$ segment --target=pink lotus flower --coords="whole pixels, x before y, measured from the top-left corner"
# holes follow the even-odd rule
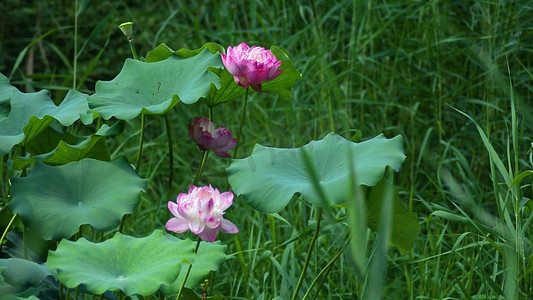
[[[233,76],[236,83],[240,86],[245,88],[251,85],[253,89],[258,92],[262,92],[262,82],[273,80],[284,71],[278,69],[282,63],[273,55],[271,51],[261,47],[252,46],[251,49],[246,43],[242,43],[235,47],[228,47],[227,54],[221,54],[222,60],[225,67]]]
[[[196,117],[193,122],[193,123],[188,126],[190,138],[197,143],[200,149],[204,151],[212,150],[217,156],[227,158],[231,157],[228,152],[234,148],[236,144],[236,139],[233,138],[231,133],[228,128],[223,127],[215,128],[213,123],[209,119]]]
[[[175,203],[171,201],[168,202],[168,208],[175,217],[167,221],[166,226],[167,230],[179,233],[185,232],[189,230],[200,237],[201,239],[209,242],[213,242],[217,235],[218,231],[234,234],[238,233],[238,228],[230,221],[223,218],[224,211],[232,205],[234,194],[230,192],[219,193],[218,189],[213,189],[211,185],[202,187],[198,187],[191,185],[187,194],[183,193],[179,194]]]

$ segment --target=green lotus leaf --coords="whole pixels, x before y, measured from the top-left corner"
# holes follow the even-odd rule
[[[167,59],[169,57],[175,54],[176,55],[182,58],[189,58],[194,56],[202,52],[206,47],[211,53],[216,54],[217,52],[224,53],[224,48],[220,45],[216,43],[209,42],[205,44],[200,48],[192,50],[183,48],[175,51],[163,43],[159,45],[155,48],[147,53],[145,60],[145,62],[155,62]]]
[[[278,94],[282,97],[287,99],[291,97],[291,90],[297,80],[300,80],[302,77],[301,73],[295,68],[293,62],[285,51],[280,48],[274,46],[270,48],[272,52],[276,57],[277,59],[282,61],[281,69],[283,70],[283,73],[278,77],[271,81],[265,82],[262,86],[264,92],[268,92]]]
[[[60,126],[55,126],[58,124],[52,123],[24,146],[26,146],[26,151],[33,156],[39,155],[51,152],[58,146],[61,141],[65,142],[69,144],[76,144],[81,142],[86,139],[83,137],[74,135],[69,132],[64,130],[64,128]]]
[[[119,121],[117,122],[111,126],[104,124],[101,127],[96,133],[96,135],[98,135],[111,138],[115,137],[124,132],[125,125],[123,121]]]
[[[7,295],[17,293],[23,291],[29,287],[38,285],[41,282],[48,276],[55,276],[45,265],[38,264],[34,262],[18,258],[9,258],[7,259],[0,259],[0,295]]]
[[[85,158],[92,158],[105,161],[110,161],[110,156],[105,137],[97,135],[92,135],[78,143],[73,144],[69,144],[63,141],[60,141],[57,147],[52,151],[48,153],[35,156],[35,159],[40,160],[51,165],[60,165],[81,160]]]
[[[26,226],[37,231],[46,240],[59,240],[63,238],[68,238],[78,231],[80,225],[90,224],[97,230],[109,230],[118,225],[123,215],[130,213],[134,210],[140,199],[140,193],[147,187],[147,181],[140,178],[132,168],[125,158],[110,162],[106,162],[90,159],[85,159],[60,166],[49,166],[38,161],[31,173],[25,177],[12,179],[12,199],[8,204],[14,213],[18,213]]]
[[[378,183],[383,176],[386,167],[390,166],[395,172],[399,170],[405,158],[403,151],[403,140],[401,136],[388,139],[381,135],[369,140],[359,143],[350,142],[335,133],[331,133],[319,141],[313,141],[302,147],[308,154],[318,177],[319,183],[325,194],[327,203],[324,203],[315,190],[311,177],[307,169],[299,148],[291,149],[286,149],[267,147],[257,144],[254,149],[252,155],[244,159],[233,159],[231,165],[227,170],[229,174],[229,182],[234,192],[238,195],[242,195],[248,204],[255,209],[265,213],[276,213],[285,207],[295,193],[299,193],[308,201],[314,205],[320,206],[331,205],[342,205],[349,199],[350,173],[347,160],[350,154],[353,158],[354,169],[359,185],[372,186]]]
[[[176,51],[175,50],[175,54],[183,58],[186,58],[194,56],[201,52],[204,48],[207,48],[210,52],[214,54],[219,53],[224,53],[225,51],[224,47],[223,47],[219,44],[211,42],[207,42],[209,43],[204,44],[201,48],[192,50],[183,48]]]
[[[217,76],[208,70],[208,68],[222,68],[222,63],[218,54],[212,54],[207,48],[197,55],[184,59],[174,55],[158,62],[143,62],[131,59],[127,59],[120,73],[111,81],[98,81],[95,88],[96,93],[89,97],[89,104],[104,120],[113,117],[123,120],[131,120],[141,113],[148,114],[165,114],[180,101],[191,104],[208,95],[212,84],[220,88],[220,82]]]
[[[9,84],[9,81],[7,77],[0,73],[0,122],[4,119],[9,115],[10,108],[10,104],[9,103],[11,98],[11,94],[15,91],[17,90],[17,89]]]
[[[180,272],[182,262],[194,260],[195,243],[190,240],[181,240],[156,229],[149,237],[137,238],[116,233],[114,237],[101,243],[92,243],[83,238],[75,242],[64,239],[59,244],[56,251],[50,252],[47,263],[50,270],[57,270],[57,274],[61,283],[70,288],[74,288],[83,284],[88,291],[94,294],[101,294],[107,291],[121,291],[128,296],[137,295],[149,296],[159,289],[161,285],[168,284],[174,281]]]
[[[13,166],[14,169],[21,169],[33,162],[38,160],[50,165],[63,165],[74,161],[78,161],[87,158],[92,158],[103,161],[110,161],[110,154],[106,143],[106,139],[104,136],[96,135],[92,135],[77,143],[70,144],[62,140],[59,141],[55,149],[47,153],[33,156],[28,159],[22,158],[15,158]]]
[[[170,57],[174,54],[174,50],[173,50],[165,44],[163,43],[147,53],[145,58],[144,61],[147,62],[156,62],[164,60]]]
[[[50,97],[48,91],[44,90],[34,93],[23,93],[15,90],[11,93],[10,104],[10,112],[6,119],[0,120],[0,155],[5,154],[10,152],[13,146],[20,143],[24,145],[41,132],[56,119],[62,126],[69,126],[79,119],[86,124],[92,123],[92,116],[88,114],[87,95],[73,90],[69,91],[65,98],[59,106],[56,106]]]
[[[124,125],[121,121],[110,127],[104,124],[101,129],[97,133],[90,136],[76,136],[64,131],[62,127],[58,127],[53,123],[34,138],[26,145],[26,151],[31,154],[25,157],[14,157],[12,168],[16,170],[21,170],[37,160],[39,160],[51,165],[58,165],[65,164],[85,158],[92,158],[100,160],[109,161],[110,157],[109,150],[106,143],[105,136],[113,136],[123,131]]]
[[[291,90],[297,80],[302,78],[301,74],[295,67],[289,56],[280,48],[273,46],[271,50],[278,60],[283,61],[280,69],[284,70],[282,74],[273,80],[262,84],[263,92],[267,92],[277,94],[284,98],[291,98]],[[236,84],[233,77],[225,68],[221,70],[212,70],[220,79],[221,87],[212,87],[208,98],[206,98],[206,102],[209,106],[213,106],[240,98],[244,96],[246,90]]]
[[[50,249],[54,249],[58,246],[56,242],[42,239],[34,230],[27,229],[23,232],[19,232],[18,230],[11,230],[6,235],[6,240],[4,245],[2,245],[2,252],[14,258],[21,258],[39,263],[45,262]]]
[[[218,241],[214,243],[206,242],[201,242],[196,255],[194,259],[189,277],[187,278],[186,287],[193,289],[198,287],[208,276],[211,271],[218,271],[221,264],[225,262],[227,258],[225,253],[227,246],[225,245],[221,245]],[[176,294],[179,290],[183,282],[188,267],[188,263],[183,263],[181,267],[182,272],[180,272],[179,276],[172,284],[164,286],[162,289],[166,295]]]

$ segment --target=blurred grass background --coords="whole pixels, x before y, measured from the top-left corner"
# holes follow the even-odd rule
[[[54,100],[60,101],[72,84],[75,69],[78,90],[92,94],[96,80],[110,80],[119,72],[125,59],[131,55],[126,39],[118,29],[120,22],[133,21],[137,51],[141,56],[162,42],[173,48],[197,49],[207,42],[216,42],[226,47],[244,41],[251,45],[279,46],[287,52],[304,77],[296,83],[290,101],[266,94],[253,94],[249,102],[242,153],[250,153],[254,143],[279,147],[298,147],[334,131],[354,141],[384,133],[390,137],[401,133],[405,141],[406,163],[395,179],[404,208],[417,212],[423,229],[411,252],[406,257],[391,249],[382,295],[387,299],[529,299],[533,295],[531,231],[532,185],[528,176],[511,188],[504,181],[532,168],[533,103],[532,99],[533,1],[373,1],[369,0],[257,1],[80,1],[77,9],[73,1],[31,1],[3,0],[0,18],[0,71],[23,91],[50,89]],[[297,199],[273,221],[238,201],[226,214],[242,230],[238,236],[222,235],[222,242],[228,245],[229,260],[212,280],[212,291],[234,299],[272,299],[275,295],[289,299],[296,283],[313,229],[315,211]],[[168,158],[163,118],[148,117],[142,177],[150,179],[151,184],[138,209],[128,221],[129,233],[141,235],[162,227],[166,221],[166,182]],[[187,137],[187,125],[196,116],[207,116],[207,108],[199,103],[191,106],[179,105],[170,115],[175,143],[176,193],[184,192],[194,177],[201,154]],[[319,241],[304,284],[304,289],[343,245],[347,228],[344,209],[337,209],[335,219],[324,220]],[[359,299],[367,283],[356,278],[348,256],[343,255],[330,271],[316,299]],[[125,134],[111,146],[115,156],[124,155],[134,161],[139,131],[138,120],[128,123]],[[215,123],[237,130],[240,108],[240,100],[214,108]],[[211,155],[202,183],[226,188],[224,168],[230,163]],[[485,142],[474,124],[458,110],[471,117],[486,136]],[[508,170],[507,175],[495,166],[499,158]],[[77,37],[74,30],[75,16],[79,19]],[[497,155],[488,155],[490,146]]]

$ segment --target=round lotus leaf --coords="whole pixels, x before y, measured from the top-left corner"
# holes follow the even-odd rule
[[[214,243],[202,241],[199,246],[197,254],[196,253],[185,287],[193,289],[197,287],[209,276],[211,271],[218,271],[220,266],[226,261],[227,257],[225,253],[227,246],[222,244],[218,241],[214,242]],[[185,278],[187,267],[188,269],[188,263],[183,263],[181,267],[182,271],[177,278],[172,284],[163,286],[162,291],[167,295],[177,294]]]
[[[14,294],[23,291],[29,287],[38,285],[40,283],[48,276],[55,276],[45,265],[39,264],[28,260],[17,258],[9,258],[7,259],[0,259],[0,295],[5,295]]]
[[[319,206],[344,204],[349,199],[350,183],[349,155],[353,158],[353,165],[358,184],[372,186],[378,183],[383,176],[387,165],[395,171],[399,170],[405,158],[403,151],[403,140],[401,136],[388,139],[381,135],[369,140],[359,143],[353,143],[334,133],[330,133],[321,140],[311,142],[301,148],[287,149],[268,147],[257,144],[250,156],[244,159],[233,159],[231,165],[227,170],[229,174],[229,182],[234,192],[238,195],[242,195],[248,204],[255,209],[267,213],[276,213],[282,209],[288,204],[295,193],[300,193],[306,200],[315,205]],[[317,173],[319,184],[324,192],[327,203],[323,203],[323,199],[317,193],[312,178],[301,153],[302,149],[309,155],[313,168]]]
[[[156,229],[149,237],[137,238],[116,233],[114,237],[101,243],[93,243],[82,238],[75,242],[64,239],[60,243],[55,251],[49,253],[47,265],[52,270],[57,270],[57,274],[61,283],[70,288],[74,288],[83,284],[88,291],[94,294],[102,294],[107,291],[121,291],[128,296],[137,295],[147,296],[153,294],[163,285],[173,282],[180,272],[182,262],[194,260],[195,243],[190,240],[181,240]]]
[[[8,204],[13,211],[19,214],[26,226],[37,231],[45,240],[58,240],[71,237],[84,224],[90,224],[97,230],[109,230],[118,225],[123,215],[133,212],[139,201],[141,192],[145,190],[147,181],[139,177],[125,158],[109,162],[90,159],[85,159],[60,166],[49,166],[38,161],[31,173],[26,177],[12,179],[12,199]]]
[[[222,68],[222,63],[218,54],[213,54],[206,48],[198,54],[192,57],[184,59],[174,55],[160,61],[152,62],[143,62],[131,59],[127,59],[120,73],[112,81],[98,81],[95,87],[95,94],[89,97],[89,104],[104,120],[113,117],[123,120],[131,120],[141,113],[148,114],[165,114],[180,101],[189,104],[197,102],[200,98],[207,97],[212,84],[220,88],[220,82],[217,76],[208,70],[208,68]]]
[[[10,107],[10,103],[11,94],[16,90],[18,90],[16,88],[9,84],[9,81],[7,77],[0,73],[0,122],[4,119],[9,115]]]
[[[44,90],[34,93],[23,93],[15,89],[10,94],[10,108],[9,115],[3,119],[0,116],[0,155],[5,154],[10,152],[13,146],[20,143],[25,144],[40,133],[55,120],[64,126],[68,126],[81,119],[85,125],[92,123],[92,117],[88,112],[87,95],[73,90],[69,91],[65,98],[58,107],[56,106],[50,97],[48,91]]]

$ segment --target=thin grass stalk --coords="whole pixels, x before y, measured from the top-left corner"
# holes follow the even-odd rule
[[[508,187],[512,189],[511,196],[513,199],[513,204],[515,220],[515,232],[513,233],[509,232],[510,240],[514,242],[514,247],[506,246],[506,269],[505,292],[505,299],[518,299],[519,295],[519,286],[518,281],[519,273],[519,263],[521,254],[523,249],[521,241],[522,221],[520,209],[521,192],[519,187],[516,185]],[[509,173],[512,177],[508,179],[511,180],[517,176],[519,172],[518,151],[517,119],[513,94],[512,83],[510,79],[509,84],[509,89],[511,104],[511,133],[514,156],[513,158],[509,157],[509,167],[514,160],[514,168],[509,170]]]
[[[332,93],[330,90],[328,93],[328,113],[330,129],[331,132],[335,132],[335,123],[333,115],[332,99],[331,98]]]
[[[389,167],[387,170],[387,184],[382,204],[381,213],[378,230],[379,234],[375,251],[375,255],[372,261],[367,280],[364,287],[362,299],[377,300],[382,298],[382,294],[385,281],[385,276],[387,264],[387,256],[392,228],[391,228],[393,213],[393,196],[392,175],[392,171]]]
[[[180,289],[177,296],[176,295],[176,300],[179,300],[181,296],[187,280],[189,275],[192,268],[192,264],[193,263],[189,264],[184,280]],[[201,239],[198,239],[197,242],[194,252],[195,256],[196,255],[200,245],[201,241]]]
[[[249,93],[249,87],[247,87],[246,90],[245,97],[243,101],[242,110],[239,128],[237,135],[236,142],[236,144],[234,152],[234,158],[238,158],[238,152],[241,140],[242,131],[245,117],[246,115],[246,109]]]
[[[319,208],[318,211],[316,219],[317,220],[316,227],[313,237],[310,243],[303,267],[293,295],[291,299],[296,300],[299,290],[300,289],[307,271],[311,257],[312,251],[313,253],[314,246],[318,237],[319,233],[320,226],[322,213],[322,208]]]
[[[328,263],[317,275],[311,283],[309,287],[306,292],[302,298],[302,300],[305,300],[310,293],[315,284],[317,283],[318,279],[322,277],[322,279],[321,283],[318,287],[317,292],[315,296],[315,300],[318,295],[320,290],[320,288],[324,282],[324,281],[336,260],[338,259],[343,252],[344,248],[340,248],[336,253],[332,259]],[[323,277],[321,276],[324,275]]]
[[[77,71],[77,59],[78,53],[77,55],[78,49],[77,50],[78,38],[78,0],[75,0],[74,21],[74,42],[73,73],[73,82],[72,89],[74,90],[76,89]]]
[[[365,276],[367,271],[366,267],[367,221],[365,199],[364,193],[362,191],[360,186],[357,182],[357,178],[355,172],[355,168],[353,160],[353,156],[348,154],[350,181],[349,191],[348,195],[353,195],[353,201],[349,201],[347,209],[347,218],[350,231],[350,245],[351,251],[354,261],[357,276],[362,280]],[[357,247],[357,245],[365,245],[362,247]]]

